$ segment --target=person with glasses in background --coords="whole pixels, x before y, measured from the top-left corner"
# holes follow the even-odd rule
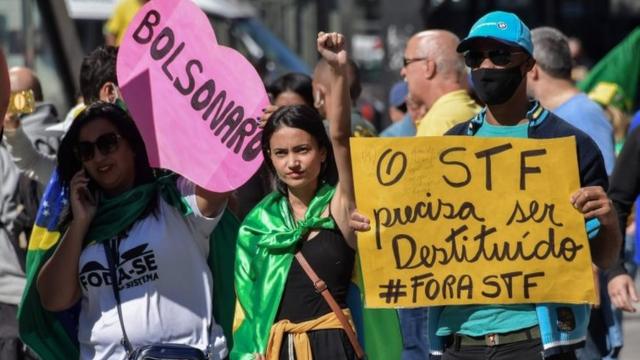
[[[569,201],[585,218],[585,233],[588,228],[592,261],[599,268],[605,269],[615,264],[622,239],[615,212],[605,191],[608,181],[602,156],[596,144],[589,136],[542,107],[538,101],[529,101],[527,94],[527,74],[535,65],[533,46],[529,30],[515,14],[497,11],[486,14],[475,23],[467,36],[457,47],[457,51],[463,53],[466,65],[470,67],[475,90],[478,96],[486,105],[473,119],[455,126],[446,135],[543,139],[574,136],[576,143],[581,187],[571,195]],[[584,347],[589,319],[590,305],[535,303],[537,304],[435,306],[428,309],[428,333],[431,358],[446,360],[488,359],[501,360],[576,359],[575,349]],[[350,226],[357,231],[369,231],[371,221],[355,210],[351,217]]]
[[[457,47],[458,52],[464,53],[465,63],[470,67],[475,91],[486,107],[470,121],[460,124],[448,131],[447,135],[463,135],[488,137],[547,138],[574,136],[576,140],[581,188],[571,195],[571,204],[585,216],[586,228],[598,230],[589,233],[593,263],[602,268],[610,267],[616,259],[621,242],[621,236],[614,210],[605,192],[608,184],[603,158],[595,142],[587,135],[542,107],[538,101],[529,101],[527,94],[527,74],[533,69],[536,62],[533,57],[534,49],[528,27],[514,14],[497,11],[486,14],[475,23],[467,36]],[[528,304],[506,305],[481,305],[432,307],[429,313],[430,346],[433,354],[442,354],[442,359],[484,359],[489,354],[494,359],[575,359],[574,349],[584,346],[589,318],[590,305],[550,304]]]
[[[408,85],[408,110],[412,114],[412,107],[426,109],[415,122],[417,129],[416,136],[440,136],[455,125],[470,119],[481,109],[470,96],[467,90],[466,71],[462,56],[455,51],[460,38],[447,30],[427,30],[414,34],[408,41],[405,49],[403,66],[400,73]],[[416,308],[412,309],[399,309],[398,312],[403,340],[402,360],[423,359],[428,356],[428,346],[426,329],[427,315],[427,308]]]
[[[455,125],[470,119],[479,112],[480,108],[469,95],[467,88],[467,77],[462,56],[456,52],[456,47],[459,41],[458,37],[449,31],[441,30],[426,30],[413,35],[407,43],[404,54],[404,64],[400,74],[407,81],[409,89],[409,96],[416,101],[426,106],[428,112],[417,122],[417,136],[440,136]]]

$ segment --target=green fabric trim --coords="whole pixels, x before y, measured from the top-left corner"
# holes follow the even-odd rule
[[[276,315],[294,254],[301,239],[310,231],[316,229],[334,229],[336,225],[331,217],[321,217],[334,195],[336,189],[325,184],[318,191],[310,203],[303,220],[295,222],[287,198],[279,193],[271,193],[249,213],[240,228],[236,253],[235,280],[237,297],[244,314],[244,319],[234,334],[234,345],[230,359],[242,359],[251,358],[252,353],[265,353],[270,330]]]
[[[69,336],[59,321],[55,313],[47,311],[42,307],[36,285],[37,277],[41,268],[55,251],[60,241],[59,236],[54,246],[46,250],[30,250],[27,254],[27,266],[26,270],[27,282],[18,313],[20,337],[31,349],[43,359],[50,360],[61,360],[75,359],[79,358],[78,340]],[[139,186],[128,192],[114,198],[102,200],[86,238],[85,246],[92,242],[101,242],[109,239],[130,227],[146,209],[150,201],[159,193],[165,201],[179,210],[185,216],[193,212],[186,201],[180,194],[175,184],[177,176],[171,175],[157,179],[154,183]],[[208,261],[214,279],[213,298],[213,314],[217,323],[221,325],[231,347],[232,325],[235,307],[235,295],[229,274],[233,274],[233,257],[239,222],[231,212],[226,209],[210,237],[210,250]],[[62,235],[66,229],[60,229]]]

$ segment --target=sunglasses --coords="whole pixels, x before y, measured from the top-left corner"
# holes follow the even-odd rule
[[[403,57],[403,67],[407,67],[410,64],[414,62],[426,60],[428,59],[426,57],[416,58],[409,58]]]
[[[95,148],[97,148],[100,153],[105,156],[114,152],[118,149],[119,142],[122,137],[118,133],[113,132],[100,135],[95,142],[83,141],[78,142],[74,152],[81,161],[86,162],[92,160],[95,154]]]
[[[501,66],[505,66],[511,63],[513,55],[517,54],[524,53],[523,51],[513,51],[506,49],[494,49],[496,50],[481,51],[473,50],[467,51],[464,55],[465,64],[471,68],[478,68],[485,58],[489,58],[494,65]]]

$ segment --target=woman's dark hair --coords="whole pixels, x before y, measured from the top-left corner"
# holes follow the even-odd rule
[[[272,96],[274,101],[282,92],[290,91],[295,93],[302,97],[307,106],[313,107],[314,100],[313,98],[312,79],[307,75],[300,73],[288,73],[273,81],[267,88],[267,92]]]
[[[66,134],[61,142],[57,157],[59,174],[63,184],[68,185],[71,179],[78,171],[82,169],[82,162],[76,155],[75,149],[78,143],[78,139],[81,129],[94,120],[102,118],[107,120],[116,128],[118,133],[126,140],[135,155],[135,186],[154,181],[155,177],[149,163],[143,139],[134,122],[127,112],[116,105],[109,103],[100,101],[91,105],[84,110],[75,118]]]
[[[276,179],[276,188],[283,195],[287,195],[287,185],[278,178],[273,164],[270,157],[270,140],[275,131],[283,127],[289,127],[302,130],[310,134],[316,141],[319,147],[326,149],[327,155],[318,177],[319,183],[326,183],[335,186],[338,180],[338,174],[332,146],[321,118],[318,112],[312,107],[305,105],[294,105],[280,108],[273,113],[267,122],[262,133],[262,150],[267,166],[274,175]]]
[[[107,102],[98,101],[89,106],[76,117],[62,140],[58,151],[57,160],[58,170],[62,186],[69,186],[72,177],[83,167],[81,161],[76,154],[76,148],[80,131],[88,124],[98,119],[107,119],[117,130],[118,134],[127,141],[135,156],[134,160],[135,174],[134,187],[155,181],[154,172],[149,163],[143,139],[130,115],[118,106]],[[155,211],[158,202],[152,200],[140,219]],[[68,223],[72,216],[70,210],[67,216],[63,216],[62,224]]]

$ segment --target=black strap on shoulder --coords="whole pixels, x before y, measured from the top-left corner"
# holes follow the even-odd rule
[[[118,236],[103,242],[104,247],[110,274],[113,293],[117,304],[118,315],[123,337],[121,343],[125,348],[127,355],[131,354],[133,350],[132,346],[128,338],[124,325],[121,307],[121,301],[118,287],[117,266],[117,260],[119,257],[119,252],[118,250],[119,240]]]

